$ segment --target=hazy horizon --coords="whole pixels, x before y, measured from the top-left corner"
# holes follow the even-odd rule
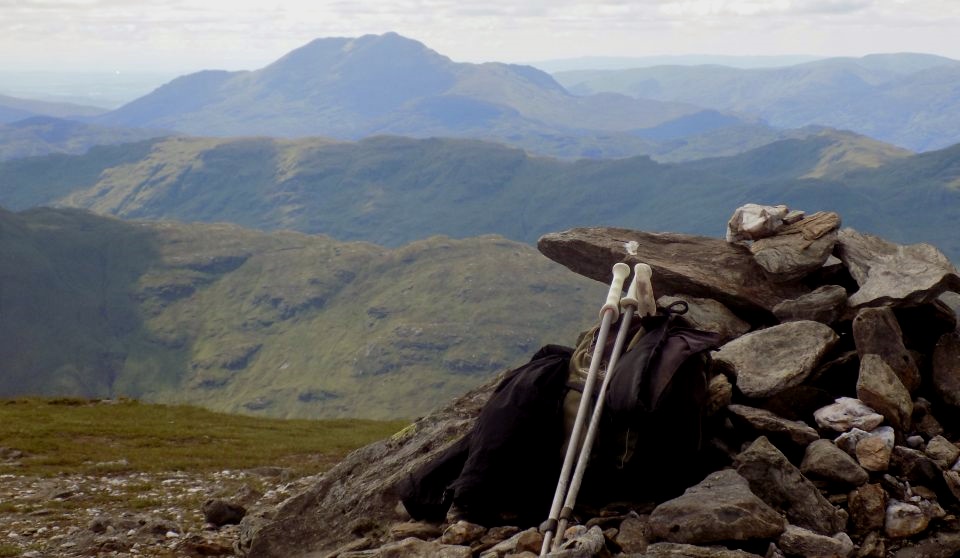
[[[960,59],[960,44],[953,31],[960,26],[960,3],[944,0],[608,0],[585,2],[578,0],[531,1],[521,5],[503,0],[488,0],[482,3],[447,0],[402,0],[388,5],[371,0],[323,2],[285,1],[268,5],[252,0],[211,0],[198,5],[178,0],[148,0],[134,4],[120,0],[19,0],[5,3],[0,19],[0,72],[136,72],[180,74],[206,69],[249,70],[263,66],[317,37],[349,37],[393,31],[419,41],[459,62],[495,61],[521,63],[585,57],[635,57],[677,55],[798,55],[819,57],[856,56],[880,52],[922,52]]]

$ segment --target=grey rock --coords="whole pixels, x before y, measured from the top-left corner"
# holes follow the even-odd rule
[[[925,448],[925,443],[923,437],[918,435],[906,436],[905,442],[910,449],[915,449],[923,451]]]
[[[293,558],[315,554],[324,555],[355,539],[352,527],[357,520],[384,525],[398,521],[396,488],[414,470],[435,457],[466,433],[497,382],[495,378],[420,420],[398,434],[355,451],[321,477],[306,490],[290,498],[268,513],[248,514],[241,523],[237,546],[239,555],[260,558]]]
[[[468,545],[479,539],[486,533],[487,529],[480,525],[461,520],[449,525],[443,532],[440,538],[440,542],[444,544],[455,545]]]
[[[472,550],[467,546],[445,545],[435,541],[426,541],[412,537],[397,542],[386,544],[378,549],[356,553],[346,553],[339,555],[344,558],[468,558],[472,558]]]
[[[831,324],[839,320],[846,309],[847,293],[844,288],[836,285],[825,285],[795,299],[784,301],[773,308],[774,315],[782,322],[805,320],[815,321],[827,324]]]
[[[202,510],[205,521],[218,527],[239,524],[248,511],[243,506],[220,499],[207,499],[202,506]]]
[[[751,329],[751,325],[738,317],[729,309],[721,303],[712,299],[695,297],[682,294],[677,294],[673,296],[662,296],[656,300],[659,307],[665,308],[678,301],[685,301],[688,306],[688,311],[682,316],[695,328],[720,334],[723,341],[728,341],[746,333]]]
[[[778,547],[789,556],[801,556],[805,558],[845,558],[854,552],[853,542],[848,538],[839,538],[822,535],[794,525],[789,525],[779,539]]]
[[[842,530],[847,520],[846,513],[835,508],[820,492],[783,454],[764,437],[760,437],[736,458],[737,471],[749,482],[751,490],[765,502],[771,506],[784,512],[791,524],[803,527],[825,535],[831,535]]]
[[[722,409],[727,408],[731,403],[733,396],[733,386],[724,374],[717,374],[709,379],[708,386],[707,401],[705,407],[705,412],[707,416],[713,416]]]
[[[856,446],[861,440],[869,436],[869,432],[857,428],[853,428],[848,432],[843,433],[834,440],[835,445],[852,457],[856,458]]]
[[[919,370],[911,354],[904,346],[902,332],[893,312],[890,308],[866,308],[859,311],[853,320],[853,334],[858,353],[862,360],[866,354],[879,354],[883,359],[894,371],[908,391],[912,394],[919,386],[921,381]]]
[[[960,471],[953,470],[943,471],[943,479],[948,489],[955,499],[960,500]]]
[[[538,240],[538,249],[549,258],[580,274],[608,284],[613,263],[622,261],[631,265],[642,262],[651,266],[653,291],[659,295],[682,293],[692,296],[716,300],[737,312],[769,314],[774,306],[785,300],[796,298],[808,290],[797,284],[779,284],[768,280],[748,249],[742,246],[728,243],[720,239],[671,233],[650,233],[618,228],[580,228],[545,235]]]
[[[698,484],[688,489],[679,497],[661,504],[654,509],[650,517],[650,527],[655,538],[671,542],[699,545],[731,540],[742,541],[777,537],[785,527],[785,522],[779,514],[752,493],[746,480],[733,470],[723,470],[711,474]]]
[[[894,558],[952,558],[960,554],[960,533],[952,532],[941,532],[933,535],[928,538],[913,543],[900,549],[893,553]]]
[[[757,262],[770,280],[777,282],[786,282],[802,278],[823,265],[831,254],[837,241],[837,230],[840,225],[840,217],[834,212],[820,212],[795,223],[782,228],[774,235],[757,240],[749,247]]]
[[[807,447],[799,470],[808,478],[823,480],[838,484],[857,486],[864,484],[869,480],[869,475],[853,458],[828,440],[816,440]]]
[[[936,463],[922,452],[902,446],[895,446],[892,452],[889,469],[892,473],[914,485],[920,485],[928,487],[938,487],[942,477],[942,470]]]
[[[859,376],[856,388],[858,399],[882,415],[895,430],[902,432],[909,428],[913,409],[913,404],[910,394],[893,369],[889,367],[883,358],[875,353],[862,356]]]
[[[884,532],[888,538],[902,538],[914,536],[926,530],[929,524],[929,519],[919,507],[915,505],[891,499],[887,506],[885,519]]]
[[[624,554],[643,553],[649,545],[651,536],[649,521],[649,515],[644,516],[635,516],[625,518],[620,524],[615,541]]]
[[[861,466],[868,471],[884,471],[888,469],[895,442],[895,433],[892,427],[884,426],[871,431],[868,435],[858,442],[855,451],[857,459]]]
[[[602,530],[599,526],[594,526],[588,529],[583,526],[576,526],[568,530],[566,539],[558,551],[548,553],[547,556],[551,558],[593,558],[601,554],[606,548],[606,542],[604,534]]]
[[[410,521],[409,522],[397,523],[391,525],[389,530],[391,538],[398,540],[402,540],[410,538],[417,538],[423,540],[428,540],[435,539],[441,536],[443,531],[440,525],[434,523]]]
[[[796,321],[749,333],[722,346],[714,356],[715,362],[732,370],[736,378],[736,386],[746,397],[757,398],[770,397],[788,388],[802,383],[811,373],[825,354],[836,344],[838,337],[829,326],[811,321]]]
[[[942,436],[937,435],[928,442],[924,451],[926,455],[939,465],[942,469],[948,469],[954,465],[960,457],[960,448]]]
[[[859,549],[856,554],[857,558],[887,558],[886,545],[884,539],[876,532],[871,532],[866,536],[861,544]]]
[[[867,431],[871,431],[883,422],[883,416],[857,399],[845,397],[840,397],[832,404],[817,410],[814,414],[815,420],[820,428],[833,430],[837,432],[846,432],[855,428]]]
[[[931,302],[944,292],[960,290],[960,277],[950,261],[936,248],[928,244],[917,244],[906,246],[894,244],[875,236],[860,233],[852,229],[844,228],[839,231],[836,254],[847,267],[851,275],[861,288],[849,298],[848,304],[853,307],[892,305],[914,306]]]
[[[885,521],[885,515],[888,498],[886,491],[878,484],[866,484],[851,491],[848,496],[848,511],[851,525],[855,534],[864,534],[882,529]]]
[[[953,407],[960,407],[960,332],[955,332],[941,336],[934,349],[932,361],[932,379],[935,390],[945,403]]]
[[[801,446],[805,446],[819,439],[817,431],[802,421],[794,421],[785,419],[767,410],[736,404],[727,406],[735,423],[745,425],[762,435],[777,437],[781,436],[785,437],[795,444]]]
[[[498,543],[488,550],[484,551],[480,554],[481,558],[502,558],[506,556],[516,554],[534,549],[538,555],[543,541],[543,537],[534,527],[526,530],[518,532],[509,538]]]
[[[734,550],[723,547],[713,546],[706,547],[687,544],[664,542],[659,542],[649,546],[645,552],[635,558],[760,558],[759,555],[740,550]]]

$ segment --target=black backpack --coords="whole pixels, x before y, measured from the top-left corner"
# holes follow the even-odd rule
[[[687,311],[686,303],[678,302],[652,316],[641,319],[643,329],[640,336],[622,355],[612,373],[606,394],[598,444],[591,458],[588,489],[594,497],[612,501],[661,501],[677,495],[701,479],[700,453],[703,448],[705,407],[710,366],[710,350],[720,345],[722,335],[691,328],[680,315]]]

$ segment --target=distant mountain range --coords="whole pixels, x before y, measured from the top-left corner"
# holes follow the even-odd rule
[[[7,124],[0,124],[0,160],[39,156],[54,153],[81,154],[96,145],[109,145],[125,143],[131,143],[170,134],[158,131],[127,128],[110,128],[45,116],[34,116]]]
[[[353,38],[320,38],[290,53],[263,69],[247,72],[207,71],[180,77],[145,96],[90,121],[101,125],[165,129],[194,135],[237,136],[261,135],[285,137],[325,136],[340,139],[358,139],[382,133],[415,137],[468,137],[503,142],[541,153],[564,157],[619,157],[664,151],[657,136],[665,128],[673,135],[693,136],[722,129],[748,127],[752,132],[771,133],[762,125],[750,119],[679,103],[635,99],[621,94],[571,95],[546,73],[529,66],[494,63],[476,64],[456,63],[416,41],[391,33]]]
[[[104,113],[106,109],[76,104],[40,101],[0,95],[0,123],[7,123],[37,116],[46,116],[62,118],[74,118],[91,117]]]
[[[235,223],[265,230],[290,229],[394,246],[438,234],[461,238],[492,233],[531,243],[542,234],[575,226],[611,225],[647,230],[719,235],[733,210],[744,203],[783,203],[810,211],[825,209],[840,212],[846,224],[902,242],[930,241],[956,259],[960,256],[960,238],[952,232],[960,209],[960,147],[915,155],[854,134],[826,131],[805,139],[780,141],[736,156],[672,164],[657,163],[645,157],[606,161],[565,161],[531,156],[519,150],[477,141],[378,137],[355,143],[320,140],[170,138],[123,146],[97,147],[84,156],[49,156],[0,163],[0,205],[17,210],[43,205],[73,206],[122,217]]]
[[[745,69],[713,65],[695,66],[664,66],[612,71],[574,71],[555,74],[556,79],[572,92],[587,95],[609,92],[668,102],[688,103],[696,106],[758,117],[774,127],[789,128],[818,125],[850,130],[916,151],[939,149],[960,142],[960,61],[937,56],[920,54],[868,55],[862,58],[832,58],[779,68]]]
[[[347,243],[290,232],[262,233],[228,225],[126,222],[74,210],[37,209],[15,214],[0,209],[0,398],[27,395],[106,397],[130,396],[153,401],[193,403],[217,410],[291,417],[415,418],[505,369],[525,361],[542,343],[574,343],[577,332],[590,326],[604,286],[569,272],[538,254],[533,247],[496,237],[457,240],[431,238],[391,250],[364,243]]]

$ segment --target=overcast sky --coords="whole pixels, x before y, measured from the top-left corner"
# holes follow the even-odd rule
[[[674,54],[777,54],[860,55],[876,52],[928,52],[960,59],[960,0],[487,0],[480,2],[449,0],[129,0],[0,0],[0,71],[52,71],[75,70],[188,72],[206,68],[231,69],[256,69],[314,38],[396,31],[458,61],[490,61],[521,62],[585,56],[640,56]]]

